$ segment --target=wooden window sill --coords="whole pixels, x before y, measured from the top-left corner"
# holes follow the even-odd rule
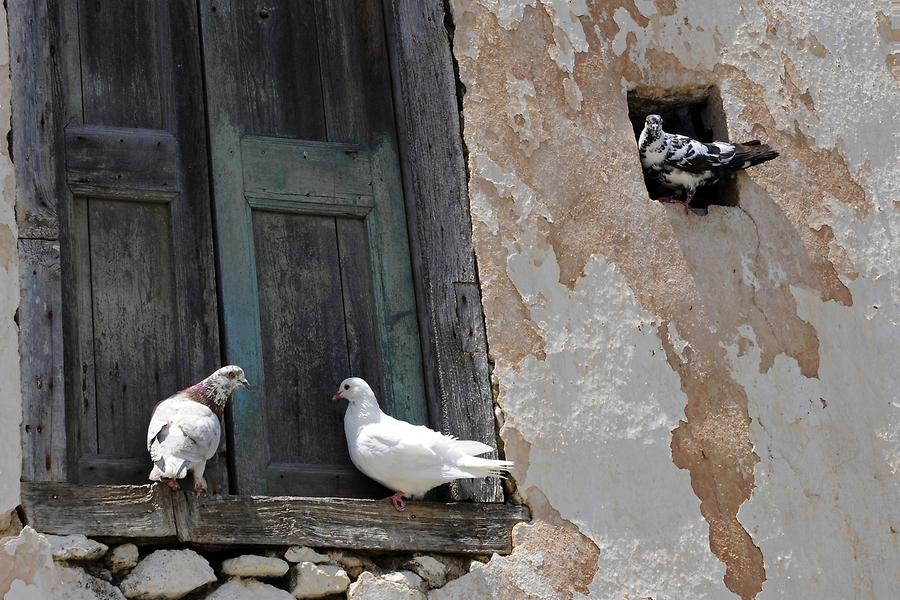
[[[61,535],[78,534],[114,541],[125,540],[150,543],[182,542],[205,547],[302,545],[314,547],[377,551],[412,551],[471,554],[510,553],[512,544],[511,531],[514,524],[530,519],[528,507],[487,503],[453,503],[409,502],[406,511],[398,512],[383,501],[335,498],[212,496],[197,498],[190,492],[175,492],[160,484],[133,486],[88,486],[66,483],[22,482],[22,506],[28,524],[40,532]]]

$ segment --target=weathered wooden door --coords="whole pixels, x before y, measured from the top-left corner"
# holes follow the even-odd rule
[[[380,0],[272,0],[262,5],[238,0],[200,0],[220,284],[226,360],[242,365],[255,388],[236,398],[233,405],[232,484],[241,493],[324,495],[370,495],[372,485],[351,467],[342,428],[343,404],[329,400],[339,381],[353,373],[368,379],[391,414],[419,423],[426,421],[420,349],[387,58]]]
[[[64,148],[57,149],[65,158],[66,197],[59,199],[63,225],[62,241],[69,478],[85,483],[145,482],[150,465],[145,443],[147,423],[155,403],[213,371],[219,360],[218,330],[198,22],[194,0],[125,2],[120,0],[69,0],[52,4],[57,14],[62,40],[59,60],[65,116]]]

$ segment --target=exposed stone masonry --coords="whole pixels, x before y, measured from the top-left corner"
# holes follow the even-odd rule
[[[284,600],[314,598],[361,600],[426,600],[433,591],[468,573],[471,567],[482,563],[470,557],[408,553],[360,553],[342,550],[293,546],[209,551],[197,548],[159,548],[149,545],[139,547],[130,543],[107,545],[80,535],[63,536],[43,535],[26,526],[18,535],[0,539],[0,552],[8,550],[11,555],[32,557],[30,569],[16,568],[7,575],[0,566],[0,590],[4,589],[5,576],[17,575],[4,599],[63,600],[157,600]],[[30,580],[20,578],[23,572],[32,574]]]

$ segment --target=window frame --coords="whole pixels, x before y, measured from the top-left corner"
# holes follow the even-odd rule
[[[383,5],[409,235],[430,422],[432,427],[457,437],[481,441],[495,448],[492,458],[498,454],[486,335],[472,236],[455,69],[442,0],[383,0]],[[65,104],[58,83],[66,70],[61,66],[59,12],[64,11],[61,0],[10,0],[8,7],[13,103],[12,122],[21,289],[19,323],[23,416],[23,491],[27,514],[34,515],[39,531],[46,509],[39,500],[64,489],[73,502],[102,488],[114,496],[119,487],[124,498],[138,487],[153,496],[152,486],[88,486],[51,482],[67,480],[67,429],[63,350],[64,331],[60,261],[60,231],[57,200],[66,198],[64,159]],[[505,495],[500,480],[463,480],[450,485],[450,499],[502,504]],[[472,515],[494,515],[507,528],[528,516],[526,508],[487,504],[468,508]],[[203,501],[173,500],[158,506],[177,515],[179,508],[194,510],[220,502],[250,502],[247,498],[227,497]],[[335,506],[348,504],[365,517],[381,510],[365,500],[293,499],[301,505],[335,502]],[[78,532],[98,535],[96,516],[88,511],[76,524],[52,525],[58,534],[81,528]],[[432,510],[424,505],[413,513]]]

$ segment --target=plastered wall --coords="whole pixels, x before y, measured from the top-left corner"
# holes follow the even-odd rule
[[[853,0],[741,0],[451,0],[455,54],[465,91],[463,109],[474,232],[507,456],[521,465],[515,481],[540,523],[519,527],[517,550],[440,592],[459,599],[481,586],[494,597],[699,598],[888,598],[900,587],[900,416],[898,274],[898,76],[888,2]],[[647,200],[627,108],[627,90],[674,91],[717,86],[730,140],[761,139],[781,151],[781,157],[739,177],[740,207],[712,207],[706,216]]]

